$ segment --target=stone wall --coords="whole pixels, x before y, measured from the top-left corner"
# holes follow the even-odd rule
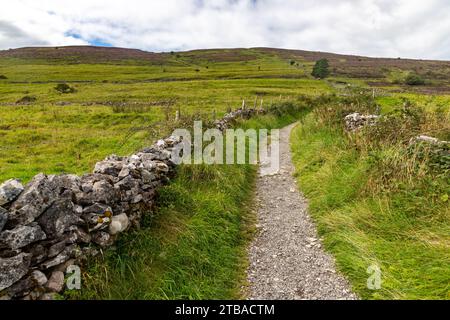
[[[86,260],[99,254],[100,250],[110,247],[116,240],[119,234],[139,225],[142,215],[151,213],[155,204],[157,188],[170,181],[175,172],[175,166],[171,159],[172,150],[182,141],[178,138],[173,136],[160,140],[152,146],[130,156],[124,157],[113,155],[96,164],[93,173],[80,176],[70,174],[52,175],[38,174],[25,187],[16,179],[9,180],[0,185],[0,299],[53,299],[55,294],[64,291],[64,273],[69,265],[82,265]],[[261,111],[250,109],[238,109],[215,122],[215,126],[221,130],[228,128],[236,118],[248,118]]]

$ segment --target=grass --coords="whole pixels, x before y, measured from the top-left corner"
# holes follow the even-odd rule
[[[186,119],[195,116],[210,120],[214,112],[218,118],[230,108],[240,107],[243,99],[250,108],[263,99],[265,108],[276,104],[284,111],[238,123],[243,128],[280,127],[304,117],[309,108],[288,110],[301,94],[302,106],[318,106],[312,97],[327,93],[365,86],[367,79],[361,77],[367,68],[341,68],[346,77],[331,77],[324,81],[314,80],[309,76],[314,63],[292,53],[277,54],[255,49],[239,50],[211,50],[169,54],[157,62],[127,61],[108,63],[74,63],[78,58],[54,61],[0,58],[0,74],[7,77],[0,80],[0,181],[15,177],[27,181],[38,172],[83,174],[90,171],[95,163],[111,153],[129,154],[171,132],[176,109]],[[308,116],[293,134],[292,144],[301,187],[310,200],[311,210],[327,248],[336,256],[339,268],[349,277],[355,289],[364,299],[448,298],[449,232],[449,212],[443,196],[448,193],[448,181],[421,170],[415,178],[405,170],[414,165],[402,166],[405,150],[401,144],[387,144],[375,150],[365,138],[350,140],[332,123],[342,115],[323,119],[315,113]],[[207,299],[242,298],[246,263],[245,249],[252,232],[252,194],[256,168],[249,166],[182,166],[176,180],[161,190],[158,210],[146,218],[142,228],[122,237],[114,251],[108,251],[100,263],[92,263],[84,276],[84,290],[68,295],[73,298],[122,299]],[[396,91],[402,88],[388,84],[404,71],[385,69],[386,78],[374,79],[387,82],[377,101],[385,115],[395,110],[407,99],[419,104],[428,113],[442,113],[444,120],[421,128],[423,133],[450,140],[444,116],[450,101],[450,95],[428,95]],[[367,266],[379,263],[383,273],[382,289],[374,292],[366,288]],[[54,87],[63,82],[75,88],[76,93],[59,94]],[[36,101],[27,105],[16,104],[25,96],[35,97]],[[339,109],[337,96],[328,102],[330,110]],[[290,65],[291,58],[299,64]]]
[[[146,216],[141,228],[123,236],[117,244],[116,250],[107,251],[101,260],[92,260],[85,273],[81,292],[68,292],[68,297],[74,299],[239,299],[245,296],[247,257],[246,253],[249,241],[253,234],[255,216],[252,203],[257,167],[250,165],[184,165],[179,168],[177,176],[171,183],[160,190],[157,211]],[[276,128],[284,126],[296,120],[304,112],[301,107],[297,112],[280,116],[266,115],[237,124],[243,128]]]
[[[244,282],[246,262],[245,251],[252,229],[251,201],[256,170],[250,166],[223,166],[184,166],[180,168],[177,178],[168,186],[164,187],[159,194],[159,208],[154,217],[147,217],[141,229],[128,234],[119,241],[116,250],[107,252],[103,261],[94,261],[84,276],[83,289],[77,299],[236,299],[241,297],[241,286]]]
[[[0,72],[7,74],[8,79],[0,81],[0,181],[12,178],[19,178],[26,181],[39,172],[51,173],[88,173],[97,161],[112,153],[128,154],[167,134],[166,116],[173,122],[176,110],[180,110],[182,117],[199,113],[204,117],[221,116],[230,108],[240,107],[244,99],[249,107],[253,107],[256,99],[259,107],[262,99],[264,106],[293,98],[301,94],[312,95],[328,92],[330,88],[326,83],[304,77],[304,73],[283,60],[267,57],[243,63],[239,61],[214,63],[199,60],[195,57],[182,57],[169,65],[163,73],[161,66],[112,65],[104,64],[47,64],[40,62],[0,59]],[[54,90],[57,81],[65,81],[76,89],[76,93],[62,94]],[[36,97],[36,102],[28,105],[17,105],[16,101],[25,96]],[[192,63],[204,66],[200,74],[192,70]],[[291,73],[296,75],[294,79],[284,78]]]
[[[317,224],[319,232],[324,241],[326,249],[334,255],[339,269],[351,282],[354,290],[364,299],[450,299],[449,273],[450,253],[449,240],[450,210],[445,197],[449,183],[447,174],[433,174],[428,171],[423,175],[419,170],[404,175],[408,163],[413,162],[402,153],[404,147],[397,145],[391,146],[385,141],[377,148],[361,148],[363,141],[367,147],[370,143],[363,139],[359,144],[345,135],[341,127],[323,123],[317,113],[312,113],[292,132],[291,143],[299,186],[309,200],[310,212]],[[368,290],[367,285],[368,276],[367,268],[372,265],[380,266],[382,274],[382,286],[380,290]],[[441,120],[441,133],[448,132],[445,124],[447,120]]]

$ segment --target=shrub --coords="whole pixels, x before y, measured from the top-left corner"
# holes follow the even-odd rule
[[[69,86],[68,84],[64,83],[59,83],[55,88],[55,90],[59,92],[64,94],[73,93],[76,91],[74,88]]]
[[[296,61],[295,63],[295,60],[290,60],[290,64],[291,66],[295,65]]]
[[[4,75],[0,75],[0,80],[4,80],[8,78]]]
[[[424,79],[418,75],[413,73],[410,73],[405,79],[405,83],[408,85],[424,85],[425,83]]]
[[[312,75],[313,76],[316,78],[322,79],[327,77],[329,74],[329,64],[327,59],[321,59],[319,60],[318,60],[313,68]]]
[[[29,104],[34,102],[38,99],[34,96],[27,96],[29,95],[25,96],[20,99],[15,103],[17,104]]]

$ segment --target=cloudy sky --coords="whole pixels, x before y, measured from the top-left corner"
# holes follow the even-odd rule
[[[251,47],[262,46],[323,51],[374,56],[444,59],[450,61],[450,1],[446,0],[255,0],[13,0],[0,0],[0,49],[45,45],[54,46],[88,44],[137,48],[152,51],[186,50],[200,48]]]

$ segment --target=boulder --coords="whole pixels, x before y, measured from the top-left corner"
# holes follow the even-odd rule
[[[80,192],[81,188],[81,179],[77,175],[69,174],[64,174],[60,175],[48,175],[48,182],[51,187],[54,191],[57,196],[61,198],[62,197],[72,198],[74,193]]]
[[[38,174],[33,178],[31,182],[26,185],[25,189],[11,206],[7,226],[13,227],[19,224],[24,225],[32,222],[42,214],[53,202],[57,196],[54,190],[49,183],[47,176],[43,174]]]
[[[20,181],[15,179],[10,179],[0,185],[0,206],[4,205],[13,201],[14,200],[23,192],[24,188]]]
[[[46,235],[41,228],[37,223],[32,223],[34,224],[18,227],[12,230],[6,230],[0,233],[0,248],[6,248],[14,250],[24,247],[34,242],[46,239]]]
[[[115,195],[115,191],[113,186],[110,182],[105,180],[101,180],[94,183],[93,188],[93,197],[96,201],[97,202],[105,204],[109,204],[114,203],[116,197]]]
[[[70,227],[80,222],[79,215],[75,214],[74,205],[70,199],[63,199],[65,198],[56,200],[39,218],[38,221],[40,225],[48,236],[54,238],[60,237],[64,233],[70,230]]]
[[[28,271],[30,264],[31,259],[31,255],[26,253],[21,253],[16,256],[9,258],[0,258],[0,291],[4,290],[4,289],[9,287],[15,283],[23,277]]]
[[[97,163],[96,164],[93,172],[96,173],[109,175],[114,176],[118,176],[119,172],[121,171],[124,164],[124,161],[118,160],[114,160],[118,158],[112,158],[110,157],[105,160]]]
[[[111,222],[109,226],[109,232],[111,235],[115,235],[119,233],[123,232],[127,229],[129,225],[129,221],[128,216],[124,213],[121,214],[116,216],[113,216]]]

